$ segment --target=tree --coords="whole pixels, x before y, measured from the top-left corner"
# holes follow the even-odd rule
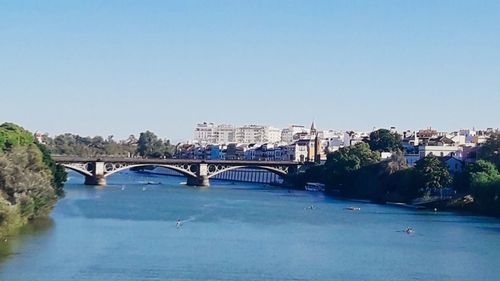
[[[390,160],[386,162],[385,171],[388,175],[389,175],[401,170],[407,169],[408,167],[404,154],[401,150],[397,150],[391,155]]]
[[[472,164],[468,170],[470,179],[470,183],[472,195],[474,196],[476,208],[489,214],[500,215],[500,174],[493,163],[484,160],[480,160],[473,164]]]
[[[421,187],[426,189],[437,188],[441,188],[448,187],[452,180],[446,164],[438,158],[432,155],[423,158],[416,162],[415,169],[418,180]]]
[[[418,185],[415,180],[417,178],[415,168],[408,168],[393,172],[384,178],[384,184],[385,192],[387,197],[386,199],[390,201],[405,202],[409,202],[414,199],[418,197],[419,193],[419,189]]]
[[[357,170],[362,167],[371,164],[378,162],[380,159],[380,155],[375,152],[370,150],[369,146],[365,143],[361,142],[354,145],[355,146],[344,147],[332,153],[327,156],[327,160],[325,164],[328,170],[337,172],[342,173]]]
[[[67,173],[64,167],[58,164],[56,164],[54,160],[50,157],[50,153],[45,145],[37,143],[37,145],[42,154],[44,163],[50,170],[52,174],[52,185],[54,188],[56,195],[60,196],[64,195],[64,191],[63,187],[67,179]]]
[[[374,131],[370,134],[369,143],[371,150],[378,151],[383,151],[388,152],[395,151],[402,148],[401,136],[386,129],[378,129],[380,130]]]
[[[349,180],[353,179],[352,173],[363,167],[376,163],[380,160],[380,154],[370,150],[368,144],[362,142],[354,145],[355,146],[344,147],[328,155],[325,165],[326,181],[331,185],[344,185],[349,184]]]
[[[483,160],[478,160],[477,162],[472,164],[467,168],[467,172],[470,178],[470,182],[471,186],[476,186],[476,185],[497,180],[500,175],[494,164],[490,162]]]
[[[137,149],[138,154],[144,157],[150,157],[155,158],[168,157],[166,158],[172,157],[175,152],[175,146],[171,145],[170,140],[165,140],[159,139],[153,132],[147,131],[140,134]]]
[[[129,136],[125,141],[126,144],[131,145],[136,145],[138,142],[137,138],[133,135],[129,135]]]
[[[148,131],[140,133],[137,150],[138,154],[144,157],[145,156],[150,156],[154,155],[155,151],[155,146],[157,146],[158,142],[159,141],[157,136],[152,132]]]
[[[3,123],[0,127],[0,154],[5,151],[9,150],[15,146],[21,145],[25,146],[34,143],[34,138],[32,134],[21,127],[15,124],[11,123]]]
[[[22,218],[28,220],[47,215],[54,205],[57,199],[52,183],[52,174],[50,170],[43,161],[43,155],[34,144],[27,146],[16,146],[11,151],[0,158],[0,191],[3,197],[12,205],[17,205]]]
[[[500,131],[499,133],[498,131],[494,133],[490,135],[490,136],[487,140],[480,148],[478,152],[478,158],[481,159],[486,160],[495,164],[496,168],[500,171]]]

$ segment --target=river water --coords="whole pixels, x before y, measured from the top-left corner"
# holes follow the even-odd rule
[[[132,173],[123,173],[109,177],[106,189],[82,186],[83,179],[73,174],[66,186],[66,197],[59,201],[50,219],[25,228],[20,235],[3,244],[3,250],[12,253],[0,262],[0,281],[74,280],[330,280],[500,280],[500,219],[462,215],[456,213],[419,211],[397,207],[338,200],[313,192],[284,190],[264,185],[213,181],[210,188],[193,188],[182,185],[183,178],[171,177],[142,176]],[[410,225],[416,231],[410,235],[401,230]],[[147,181],[161,181],[160,185],[146,185]],[[350,206],[361,207],[360,211],[345,210]],[[176,219],[183,221],[178,229]]]

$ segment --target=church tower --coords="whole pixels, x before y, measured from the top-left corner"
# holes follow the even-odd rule
[[[322,153],[321,146],[321,140],[318,132],[316,132],[315,139],[315,149],[314,161],[315,163],[320,164],[321,162],[321,151]]]
[[[311,125],[310,131],[310,135],[313,136],[315,136],[317,134],[317,130],[315,126],[315,122],[313,121]]]
[[[309,156],[311,162],[312,161],[319,164],[321,161],[321,140],[318,132],[315,125],[315,124],[314,120],[311,125],[310,134],[310,146],[314,146],[311,150],[310,148],[310,152]]]

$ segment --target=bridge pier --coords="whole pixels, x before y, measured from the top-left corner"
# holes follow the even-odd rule
[[[100,186],[106,186],[106,178],[103,176],[85,176],[85,180],[84,183],[85,185]]]
[[[94,161],[92,166],[93,166],[92,176],[85,176],[85,180],[84,184],[87,185],[102,186],[106,186],[106,179],[104,175],[105,173],[105,166],[104,168],[105,163],[101,161]]]
[[[209,187],[209,180],[208,176],[200,176],[196,177],[188,177],[187,180],[187,185],[190,186],[196,186],[205,187]]]
[[[196,172],[196,177],[192,177],[188,176],[187,183],[187,185],[194,186],[208,187],[210,184],[209,185],[208,169],[208,165],[205,163],[201,163],[197,165]]]

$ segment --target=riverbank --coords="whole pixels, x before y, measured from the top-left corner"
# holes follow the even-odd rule
[[[329,197],[341,200],[364,203],[395,206],[408,209],[419,210],[445,211],[450,212],[456,212],[457,214],[476,215],[496,218],[500,218],[500,216],[491,212],[486,211],[474,204],[474,198],[470,195],[463,195],[450,199],[442,200],[422,205],[415,204],[408,202],[386,201],[380,201],[369,198],[355,197],[343,196],[338,193],[324,192]]]

